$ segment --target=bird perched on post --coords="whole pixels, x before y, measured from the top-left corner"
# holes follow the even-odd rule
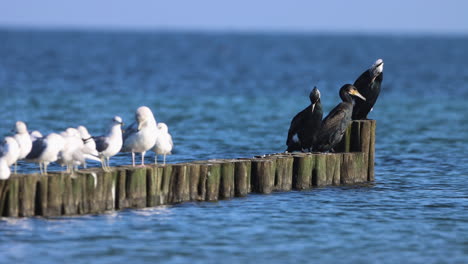
[[[123,143],[122,132],[122,124],[123,126],[122,118],[118,116],[114,116],[112,122],[108,131],[106,135],[97,137],[93,137],[96,143],[96,148],[99,153],[101,160],[103,170],[110,170],[110,158],[120,152],[122,148]]]
[[[152,150],[155,152],[155,164],[157,164],[157,155],[163,155],[163,163],[165,166],[166,160],[166,155],[170,155],[173,147],[173,143],[172,138],[168,131],[168,126],[164,123],[159,123],[157,126],[158,130],[158,134],[157,136],[155,145]]]
[[[45,137],[40,137],[36,138],[33,142],[33,146],[31,152],[26,156],[26,161],[38,163],[40,168],[40,174],[47,174],[47,168],[50,163],[57,161],[59,157],[59,153],[62,151],[65,146],[65,139],[60,135],[55,133],[51,133]]]
[[[295,151],[305,151],[303,150],[311,151],[315,141],[316,135],[319,130],[321,126],[322,119],[323,113],[320,98],[320,92],[315,86],[309,96],[311,104],[303,110],[294,116],[291,122],[286,143],[288,147],[286,151],[290,152]]]
[[[358,120],[367,119],[367,115],[372,109],[375,104],[380,92],[382,80],[383,80],[383,66],[384,64],[382,59],[378,59],[369,69],[365,71],[358,77],[354,83],[354,85],[361,95],[367,99],[363,100],[359,98],[356,98],[355,103],[353,110],[352,117],[353,120]]]
[[[28,155],[31,150],[32,146],[32,141],[27,129],[27,127],[25,123],[21,121],[17,121],[16,124],[16,130],[15,128],[16,133],[13,137],[17,142],[19,146],[20,151],[19,152],[18,160],[22,160],[23,159]],[[14,165],[14,170],[16,174],[17,166],[17,162],[15,162]]]
[[[342,102],[335,107],[325,118],[322,122],[321,128],[318,133],[315,145],[315,150],[323,152],[332,150],[341,140],[347,128],[353,119],[351,119],[353,108],[353,98],[358,97],[364,100],[366,100],[357,90],[352,84],[346,84],[342,86],[339,92]]]
[[[152,112],[151,109],[145,106],[142,106],[137,109],[135,116],[136,122],[129,126],[125,131],[123,135],[123,143],[122,152],[132,152],[132,165],[135,166],[135,152],[141,152],[141,165],[144,165],[144,157],[146,152],[152,148],[155,144],[158,131],[156,121]]]
[[[20,154],[20,149],[19,145],[16,140],[12,137],[5,137],[3,143],[0,147],[0,162],[1,160],[0,168],[1,174],[0,178],[2,177],[6,179],[10,176],[11,173],[10,166],[16,163]]]

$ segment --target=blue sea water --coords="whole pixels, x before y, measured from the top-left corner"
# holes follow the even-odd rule
[[[468,259],[468,150],[468,70],[466,66],[468,41],[467,36],[341,35],[311,34],[164,32],[115,32],[37,31],[1,29],[0,37],[0,136],[9,136],[16,120],[26,120],[30,130],[38,130],[45,134],[72,126],[85,125],[93,135],[104,134],[113,115],[121,115],[127,124],[132,123],[135,109],[142,104],[151,107],[158,122],[167,122],[175,143],[174,155],[168,158],[169,163],[211,158],[245,157],[283,151],[289,122],[294,115],[308,105],[308,94],[315,84],[320,89],[325,114],[339,102],[338,90],[344,83],[351,83],[379,57],[385,62],[381,96],[369,117],[377,120],[376,161],[376,181],[371,185],[318,188],[306,191],[257,195],[212,203],[191,203],[138,210],[128,210],[99,215],[46,219],[40,218],[18,219],[4,218],[0,220],[0,263],[72,263],[160,262],[169,263],[288,263],[297,262],[338,263],[466,263]],[[129,164],[132,160],[126,153],[111,159],[111,165]],[[20,172],[33,172],[38,170],[35,164],[20,163]],[[145,158],[148,163],[153,161],[155,155],[151,153]],[[62,169],[54,165],[51,170]]]

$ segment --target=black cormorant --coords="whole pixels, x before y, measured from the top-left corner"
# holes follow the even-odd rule
[[[288,133],[286,144],[288,146],[287,150],[288,152],[309,150],[310,152],[315,140],[315,138],[317,133],[320,128],[321,123],[323,114],[322,108],[320,100],[320,93],[318,89],[314,87],[309,96],[311,104],[299,113],[292,119]]]
[[[350,123],[352,119],[353,103],[353,99],[351,96],[360,98],[366,100],[357,90],[352,84],[346,84],[342,86],[339,92],[342,102],[335,107],[322,122],[321,128],[317,134],[314,150],[318,151],[323,152],[331,150],[341,141],[342,137]]]
[[[378,59],[369,69],[362,73],[354,83],[354,85],[362,96],[366,97],[366,101],[356,98],[352,116],[352,120],[358,120],[367,119],[367,115],[372,109],[379,95],[382,81],[383,79],[383,66],[384,64],[382,59]]]

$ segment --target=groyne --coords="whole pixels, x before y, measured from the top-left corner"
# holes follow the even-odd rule
[[[79,170],[74,177],[64,172],[54,172],[47,175],[33,174],[14,174],[7,180],[0,180],[0,215],[7,217],[29,217],[36,216],[51,217],[71,215],[95,214],[128,208],[141,208],[180,203],[188,201],[214,201],[246,196],[251,192],[265,194],[277,191],[306,190],[314,187],[363,183],[374,180],[375,120],[352,121],[341,143],[335,149],[335,153],[281,153],[258,156],[252,158],[220,159],[161,165],[149,165],[142,167],[120,166],[107,171],[97,168]]]

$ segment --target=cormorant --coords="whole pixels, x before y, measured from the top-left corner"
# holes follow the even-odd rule
[[[331,150],[341,141],[342,137],[350,123],[353,109],[353,99],[351,96],[360,98],[366,100],[358,91],[352,84],[346,84],[342,86],[339,92],[342,102],[335,107],[322,122],[321,128],[317,134],[316,141],[314,149],[318,151],[323,152]]]
[[[288,133],[288,137],[286,143],[288,152],[308,150],[311,151],[315,140],[316,135],[320,128],[322,120],[323,113],[321,104],[320,99],[320,92],[315,86],[309,96],[311,104],[299,113],[292,119]]]
[[[367,115],[372,109],[379,95],[382,81],[383,79],[383,66],[384,64],[382,59],[378,59],[369,69],[362,73],[354,83],[354,85],[357,89],[367,100],[362,100],[358,98],[355,101],[355,105],[353,110],[352,119],[357,120],[367,119]]]

